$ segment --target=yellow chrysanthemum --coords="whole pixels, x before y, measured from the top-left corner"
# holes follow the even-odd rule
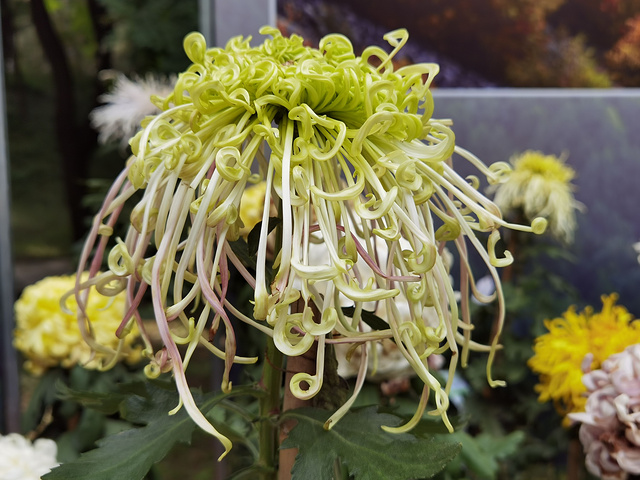
[[[240,228],[240,235],[245,236],[262,220],[266,190],[266,182],[263,181],[246,189],[243,194],[240,205],[239,215],[244,227]]]
[[[568,243],[572,241],[576,226],[575,211],[580,205],[575,199],[573,193],[574,187],[571,182],[575,175],[575,171],[564,163],[564,159],[551,155],[546,155],[538,151],[526,151],[520,155],[511,158],[513,169],[506,181],[491,188],[495,191],[494,201],[503,212],[514,209],[521,208],[528,219],[543,217],[548,220],[550,231],[554,236]]]
[[[75,287],[76,275],[47,277],[25,288],[22,294],[15,304],[16,329],[14,331],[14,345],[26,358],[24,366],[30,372],[37,375],[44,373],[48,368],[60,365],[66,369],[78,364],[86,368],[100,368],[100,363],[92,359],[92,350],[82,338],[77,321],[77,303],[73,296],[66,299],[67,312],[63,311],[60,303],[63,296]],[[98,341],[105,345],[115,348],[121,340],[115,334],[125,313],[125,301],[127,295],[123,292],[111,298],[93,291],[86,305],[87,314],[91,317],[93,332]],[[138,334],[125,336],[125,350],[131,350],[131,344]],[[139,358],[138,354],[130,355],[130,359]]]
[[[596,369],[611,355],[622,351],[627,347],[640,341],[640,322],[635,321],[632,315],[623,306],[615,305],[618,295],[602,296],[603,308],[601,312],[594,313],[590,306],[578,314],[574,306],[570,307],[561,317],[545,321],[545,325],[549,332],[537,338],[534,347],[535,354],[528,362],[529,367],[540,376],[540,382],[536,387],[540,402],[553,401],[558,412],[562,415],[584,411],[586,388],[582,382],[583,368]],[[590,353],[591,364],[584,366],[585,359]]]

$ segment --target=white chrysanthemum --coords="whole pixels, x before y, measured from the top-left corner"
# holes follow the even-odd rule
[[[48,439],[38,439],[33,443],[21,435],[15,433],[4,436],[0,436],[0,480],[36,480],[40,479],[42,475],[49,473],[51,469],[59,465],[56,458],[57,452],[57,447],[55,441]]]
[[[124,74],[117,74],[113,87],[110,92],[100,96],[99,100],[105,104],[93,110],[90,115],[91,124],[99,133],[99,141],[103,143],[110,141],[119,141],[125,144],[140,128],[140,124],[145,117],[160,113],[161,109],[153,102],[152,96],[164,97],[172,91],[175,78],[164,78],[148,75],[143,78],[128,79]]]
[[[367,357],[368,365],[367,379],[374,382],[380,382],[395,378],[415,376],[416,372],[394,342],[388,339],[383,339],[373,344]],[[344,344],[335,344],[338,366],[338,374],[345,379],[357,376],[362,361],[360,349],[353,349],[350,343]],[[436,309],[432,306],[421,309],[421,314],[425,324],[435,330],[442,329]],[[378,317],[386,321],[389,316],[386,302],[367,302],[363,304],[363,309],[373,312]],[[322,244],[313,244],[310,250],[310,257],[315,263],[324,264],[329,262],[328,255]],[[411,303],[407,297],[402,296],[396,303],[397,312],[402,319],[411,319]],[[374,237],[375,249],[378,255],[377,261],[381,264],[386,264],[388,260],[388,251],[385,243],[382,239]],[[374,277],[374,272],[363,259],[359,258],[356,266],[364,278]],[[428,359],[428,369],[436,370],[442,367],[444,360],[440,354],[431,354]],[[446,269],[449,270],[453,262],[453,255],[445,248],[442,253]],[[341,294],[341,306],[350,306],[354,303]],[[360,242],[364,243],[363,239],[357,238]]]

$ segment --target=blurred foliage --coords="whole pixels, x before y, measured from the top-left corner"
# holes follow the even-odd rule
[[[85,369],[79,366],[66,370],[62,368],[51,369],[40,377],[28,377],[26,389],[29,393],[29,402],[22,416],[22,427],[24,431],[55,439],[58,446],[58,460],[66,463],[77,458],[81,453],[94,447],[96,441],[106,435],[119,432],[127,427],[127,423],[110,415],[114,410],[104,410],[89,409],[82,406],[68,393],[74,391],[89,391],[96,397],[109,397],[116,410],[120,399],[111,395],[120,383],[143,378],[140,370],[128,368],[123,365],[119,365],[106,372]]]
[[[469,477],[490,480],[496,478],[500,470],[500,462],[508,458],[521,448],[526,433],[518,430],[504,436],[497,436],[489,434],[470,435],[464,431],[460,431],[448,436],[453,441],[459,441],[462,447],[461,454],[448,464],[443,473],[436,478],[440,480],[452,480]]]
[[[627,21],[624,34],[607,53],[606,58],[608,66],[611,71],[612,78],[618,83],[623,86],[636,87],[640,86],[640,15],[637,15]]]
[[[66,191],[63,179],[71,173],[63,170],[63,159],[56,136],[56,97],[51,66],[41,47],[32,22],[30,3],[17,0],[7,0],[3,5],[3,32],[5,46],[9,152],[12,192],[12,226],[16,256],[22,257],[66,256],[71,253],[70,212],[65,202]],[[75,108],[69,104],[71,116],[79,125],[86,125],[89,112],[98,104],[97,96],[109,85],[97,81],[100,68],[117,68],[127,73],[174,72],[184,69],[188,62],[182,48],[182,39],[186,33],[197,29],[197,0],[191,0],[120,0],[46,0],[45,6],[70,67]],[[95,197],[103,194],[99,179],[112,179],[122,169],[126,152],[109,145],[99,147],[96,143],[88,147],[81,160],[86,164],[86,173],[79,176],[77,181],[89,196],[81,205],[95,207]],[[82,134],[84,142],[95,141]]]
[[[46,0],[45,5],[54,23],[58,34],[65,45],[69,57],[75,69],[86,75],[94,75],[93,59],[99,47],[96,41],[94,30],[89,11],[89,7],[87,1],[57,0]]]
[[[148,72],[172,74],[182,71],[190,64],[184,53],[182,41],[185,35],[198,28],[198,0],[98,0],[107,11],[107,20],[112,25],[112,29],[103,47],[110,50],[114,56],[114,66],[120,71],[139,74]]]
[[[540,87],[591,87],[606,88],[613,85],[607,73],[599,68],[595,59],[594,50],[586,47],[586,39],[583,35],[571,36],[562,31],[552,36],[547,37],[544,42],[533,42],[528,39],[530,44],[523,57],[515,59],[506,66],[506,76],[510,86],[521,87],[535,86]]]
[[[304,15],[308,3],[321,5],[313,11],[324,18],[314,20],[314,25],[338,28],[341,33],[361,30],[355,25],[348,26],[347,19],[354,23],[361,16],[389,30],[405,26],[413,39],[425,49],[447,57],[463,67],[478,73],[499,86],[538,87],[607,87],[613,84],[625,86],[638,86],[637,71],[633,66],[639,46],[632,19],[640,14],[640,2],[632,0],[522,0],[515,2],[511,0],[399,0],[393,3],[382,0],[351,0],[347,2],[327,1],[333,8],[323,8],[321,1],[282,0],[280,9],[286,20],[296,24],[304,24],[300,17]],[[348,9],[354,12],[352,18],[335,10]],[[374,38],[356,40],[366,45],[375,42]],[[329,32],[317,32],[320,36]]]

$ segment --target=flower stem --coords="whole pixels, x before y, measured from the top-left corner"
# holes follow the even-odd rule
[[[266,354],[263,368],[262,385],[266,392],[265,396],[260,399],[259,408],[260,417],[259,434],[259,464],[262,468],[261,480],[275,480],[277,473],[275,462],[277,457],[278,441],[278,427],[272,416],[280,412],[280,396],[282,380],[282,373],[283,355],[275,346],[271,337],[267,338]]]
[[[279,442],[279,427],[273,416],[280,414],[282,406],[281,399],[281,393],[284,359],[284,355],[276,346],[272,337],[267,337],[266,352],[263,366],[262,385],[267,394],[259,402],[260,423],[259,428],[259,458],[258,463],[261,468],[261,480],[276,480],[278,473],[277,463]],[[275,253],[282,249],[282,229],[280,225],[276,228]],[[278,218],[282,220],[282,204],[278,201]]]
[[[567,480],[584,480],[584,472],[583,468],[584,462],[584,455],[582,452],[582,446],[577,435],[577,429],[573,429],[571,433],[571,438],[569,443],[567,463]]]

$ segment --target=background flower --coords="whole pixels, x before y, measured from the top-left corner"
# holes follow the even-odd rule
[[[601,364],[603,368],[586,373],[583,378],[584,383],[588,390],[585,412],[568,415],[571,420],[582,422],[579,435],[585,451],[587,469],[595,475],[606,480],[625,480],[629,474],[640,474],[640,345],[636,344],[629,347],[622,352],[611,356]]]
[[[573,193],[574,187],[571,181],[575,175],[575,171],[564,163],[564,159],[551,155],[546,155],[538,151],[526,151],[520,155],[511,158],[513,170],[506,181],[491,188],[495,193],[494,201],[503,212],[521,208],[527,218],[531,220],[537,217],[547,218],[550,231],[554,236],[568,243],[572,241],[576,225],[575,210],[581,206],[575,199]]]
[[[39,375],[49,368],[60,365],[66,369],[78,364],[86,368],[97,368],[101,365],[97,361],[91,360],[92,354],[91,348],[83,340],[77,322],[77,304],[74,297],[69,297],[65,302],[69,312],[63,311],[60,303],[62,297],[75,287],[75,275],[47,277],[25,288],[19,299],[15,302],[16,328],[14,332],[14,345],[26,359],[24,366],[31,373]],[[106,297],[93,290],[86,306],[87,315],[92,319],[92,327],[96,337],[101,344],[115,349],[120,341],[115,333],[120,325],[125,312],[125,296],[124,292],[112,297]],[[137,336],[134,329],[133,335],[125,337],[125,348],[131,352],[131,345]],[[130,359],[134,361],[140,356],[132,355]]]
[[[632,246],[634,250],[638,255],[638,261],[640,264],[640,242],[637,242],[632,245]]]
[[[617,294],[602,297],[603,307],[601,312],[594,313],[592,308],[588,307],[580,313],[576,312],[575,306],[570,307],[561,317],[545,321],[545,325],[549,332],[537,338],[534,347],[535,354],[528,362],[529,367],[540,376],[540,382],[536,387],[540,402],[553,401],[558,412],[562,415],[569,413],[584,411],[586,400],[584,393],[588,390],[582,382],[583,366],[587,369],[595,369],[600,367],[601,363],[611,355],[623,351],[627,346],[640,342],[640,323],[635,321],[632,315],[623,306],[615,305]],[[565,418],[565,425],[569,425],[569,420]]]
[[[57,452],[57,447],[55,441],[48,439],[39,439],[32,443],[24,437],[18,434],[13,433],[5,436],[0,436],[0,478],[3,480],[35,480],[39,479],[53,468],[59,465],[56,458]]]
[[[114,83],[109,93],[101,95],[98,99],[105,104],[96,108],[90,114],[91,124],[99,133],[99,141],[103,143],[110,141],[119,141],[126,145],[128,141],[138,130],[143,119],[147,116],[156,114],[160,112],[160,108],[153,103],[153,96],[166,96],[173,88],[175,78],[156,77],[148,73],[144,78],[136,77],[129,79],[123,74],[109,71],[102,74],[108,77],[115,76]]]
[[[239,216],[245,226],[240,229],[240,235],[245,236],[246,237],[257,224],[261,221],[264,207],[264,201],[266,193],[266,182],[262,181],[245,189],[242,196],[239,212]]]

